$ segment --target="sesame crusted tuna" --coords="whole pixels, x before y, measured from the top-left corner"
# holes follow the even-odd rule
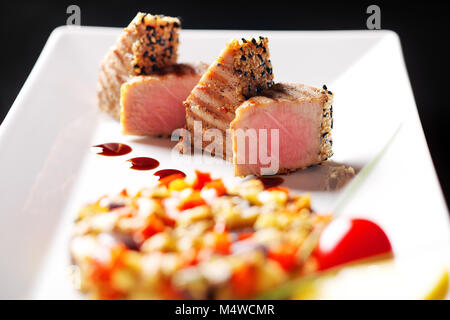
[[[189,131],[193,132],[194,121],[201,121],[203,129],[214,128],[221,130],[225,133],[234,117],[236,108],[247,99],[260,93],[273,84],[273,74],[271,62],[269,58],[268,39],[263,37],[249,39],[232,40],[222,51],[216,61],[212,63],[197,85],[185,101],[186,111],[186,126]],[[186,142],[180,141],[179,148],[183,153],[186,149]],[[224,140],[223,156],[226,157],[226,147],[232,145]],[[202,147],[206,148],[208,139],[202,139]],[[194,144],[196,137],[190,141]]]
[[[333,96],[331,92],[325,89],[320,89],[300,84],[288,83],[279,83],[263,91],[260,96],[252,97],[237,108],[235,118],[231,123],[231,137],[233,145],[233,162],[236,176],[241,176],[286,173],[320,163],[332,156],[332,141],[331,137],[332,119],[332,104]],[[253,142],[248,142],[240,137],[241,133],[251,128],[255,133]],[[261,154],[267,154],[273,161],[277,161],[276,167],[273,163],[266,163],[261,159]],[[262,153],[260,149],[263,143],[261,134],[268,135],[263,137],[266,141],[266,151]],[[264,173],[264,168],[268,168],[270,164],[272,171]],[[278,136],[273,135],[272,130],[276,130]],[[251,158],[251,148],[253,148],[253,162]],[[277,141],[272,143],[275,136]]]
[[[178,32],[182,26],[178,18],[143,13],[139,13],[123,31],[116,43],[107,54],[100,65],[100,69],[98,87],[98,102],[100,108],[119,120],[120,113],[120,86],[134,76],[151,74],[166,66],[175,64],[177,60],[177,51],[179,40]]]

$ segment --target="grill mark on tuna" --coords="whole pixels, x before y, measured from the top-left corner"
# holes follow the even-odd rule
[[[229,125],[229,121],[215,117],[215,115],[209,111],[203,110],[200,108],[198,108],[193,107],[186,111],[190,115],[194,115],[197,119],[210,126],[214,128],[219,128],[217,129],[225,130],[227,129]]]
[[[209,69],[185,101],[187,122],[187,128],[192,129],[193,123],[193,119],[199,119],[207,126],[216,127],[223,130],[229,128],[230,121],[234,119],[236,108],[243,102],[250,97],[259,93],[272,85],[273,81],[272,67],[269,57],[267,38],[260,37],[258,40],[254,39],[246,41],[242,41],[234,40],[228,44],[214,63],[210,65]],[[245,59],[241,58],[245,55]]]
[[[220,107],[224,106],[224,103],[219,99],[221,98],[211,94],[211,89],[207,87],[198,88],[195,93],[192,93],[190,97],[190,105],[195,106],[200,106],[205,109],[213,113],[218,117],[225,117],[225,113],[220,111]]]
[[[203,93],[202,97],[203,99],[208,98],[212,101],[214,101],[215,108],[228,107],[232,105],[233,101],[224,96],[222,91],[219,90],[221,89],[210,87],[212,86],[203,86],[198,88],[199,90],[194,93],[194,94],[198,96],[198,93]]]

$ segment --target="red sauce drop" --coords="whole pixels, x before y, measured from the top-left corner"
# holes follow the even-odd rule
[[[97,153],[98,155],[111,156],[121,156],[129,153],[133,150],[132,149],[131,147],[125,144],[119,143],[104,143],[106,144],[102,144],[93,146],[95,148],[100,148],[103,150]]]
[[[175,169],[163,169],[165,170],[160,170],[154,173],[154,175],[159,177],[159,181],[160,180],[166,177],[171,175],[178,174],[182,175],[184,177],[187,175],[183,172],[179,170]]]
[[[391,244],[386,234],[378,225],[371,221],[364,219],[354,219],[348,220],[343,218],[332,221],[322,234],[317,248],[315,254],[319,266],[319,270],[323,270],[358,260],[380,255],[392,253],[392,249]]]
[[[156,168],[159,166],[159,162],[155,159],[147,157],[137,157],[127,160],[132,164],[130,168],[132,169],[139,170],[151,170]]]
[[[284,179],[280,177],[260,177],[259,179],[263,184],[265,189],[276,187],[280,185],[284,182]]]

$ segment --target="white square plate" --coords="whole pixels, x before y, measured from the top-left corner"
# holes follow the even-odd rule
[[[106,193],[117,191],[124,187],[135,188],[150,185],[157,180],[150,172],[131,171],[124,160],[134,156],[153,156],[161,162],[161,168],[178,168],[189,174],[196,168],[210,171],[229,182],[234,182],[231,165],[227,163],[200,164],[185,156],[182,161],[175,161],[171,155],[172,142],[168,140],[122,136],[117,122],[100,112],[96,105],[96,88],[98,64],[119,33],[121,29],[84,27],[60,27],[53,32],[39,59],[0,129],[0,298],[80,298],[69,282],[70,264],[68,245],[73,218],[81,205]],[[402,127],[386,154],[344,210],[344,215],[369,217],[382,225],[388,234],[398,257],[406,257],[432,251],[447,261],[450,250],[450,235],[448,213],[425,141],[405,67],[399,40],[395,33],[388,31],[307,32],[222,31],[183,30],[181,36],[180,61],[213,61],[228,40],[253,35],[268,36],[276,81],[296,81],[320,87],[325,83],[335,93],[334,114],[334,161],[359,168],[367,164],[389,139],[402,122]],[[313,206],[319,210],[332,210],[342,190],[331,192],[321,191],[317,167],[287,175],[285,184],[295,190],[313,192]],[[104,142],[123,142],[132,146],[133,153],[124,157],[113,158],[97,156],[89,147]]]

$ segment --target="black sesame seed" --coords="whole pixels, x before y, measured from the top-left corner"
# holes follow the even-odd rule
[[[246,61],[246,58],[243,54],[240,59],[243,61]]]
[[[153,54],[151,55],[150,55],[149,59],[153,62],[157,61],[156,60],[156,58]]]
[[[242,38],[242,41],[243,43],[247,43],[246,39]]]
[[[253,37],[252,40],[251,40],[254,45],[258,44],[257,43],[255,39]]]
[[[327,87],[324,83],[323,88],[325,90],[327,90]]]
[[[333,93],[330,91],[326,92],[331,95]]]

